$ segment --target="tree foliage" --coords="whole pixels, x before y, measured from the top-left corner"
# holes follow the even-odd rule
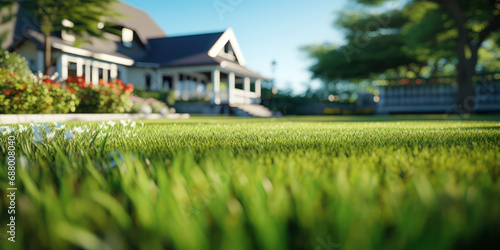
[[[111,5],[118,0],[25,0],[17,2],[28,10],[30,14],[40,25],[41,30],[45,37],[45,73],[51,65],[51,54],[50,39],[51,33],[64,30],[70,32],[80,39],[88,37],[102,37],[102,31],[99,27],[99,23],[104,23],[106,17],[110,17],[119,15],[113,9]],[[74,25],[63,25],[64,20],[70,20]],[[109,25],[104,25],[104,27],[109,27]]]
[[[412,71],[415,76],[422,76],[423,72],[429,77],[443,70],[444,65],[452,63],[457,68],[459,86],[467,86],[469,95],[472,76],[459,74],[471,69],[494,70],[497,64],[492,55],[497,48],[498,40],[498,31],[500,27],[500,0],[433,0],[416,0],[408,1],[402,6],[395,8],[388,8],[386,0],[352,0],[363,7],[358,11],[346,11],[341,13],[335,24],[336,28],[341,28],[345,34],[346,43],[342,46],[322,45],[307,46],[306,50],[312,58],[316,59],[316,63],[310,68],[315,78],[321,79],[326,83],[337,82],[342,80],[357,81],[363,79],[378,78],[382,73],[386,77],[391,77],[390,72],[396,72],[391,75],[400,78],[402,69],[406,72]]]

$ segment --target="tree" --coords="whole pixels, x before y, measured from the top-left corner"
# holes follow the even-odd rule
[[[9,22],[14,17],[12,9],[13,3],[12,1],[8,1],[0,0],[0,25],[3,25]],[[2,32],[0,32],[0,52],[2,49],[2,45],[3,43],[6,39],[9,34],[9,30]]]
[[[52,48],[51,43],[51,33],[64,30],[72,33],[77,37],[81,38],[86,37],[102,37],[102,31],[99,27],[99,23],[104,22],[104,17],[111,17],[117,15],[110,6],[117,0],[19,0],[18,2],[22,7],[26,8],[34,19],[40,23],[40,27],[44,37],[45,50],[44,63],[44,71],[47,75],[52,64],[51,59]],[[70,21],[74,25],[63,25],[64,20]]]
[[[454,56],[458,61],[456,65],[458,89],[456,103],[456,112],[463,113],[469,113],[473,111],[474,103],[474,86],[473,77],[476,73],[476,68],[479,58],[479,52],[484,43],[487,39],[492,38],[494,34],[500,30],[500,1],[496,0],[436,0],[430,1],[416,0],[409,4],[409,8],[424,4],[428,6],[425,12],[425,18],[421,18],[412,25],[408,26],[408,35],[413,34],[414,42],[424,44],[427,36],[421,32],[411,33],[419,28],[424,29],[423,25],[427,22],[427,17],[432,15],[436,20],[432,25],[439,30],[429,33],[433,34],[437,37],[449,37],[449,39],[443,39],[439,45],[447,44],[452,46],[447,46],[449,52],[454,51]],[[434,48],[437,46],[428,46]],[[441,20],[436,17],[440,16]]]
[[[335,24],[345,30],[347,43],[339,47],[312,46],[307,48],[310,56],[318,60],[311,68],[314,76],[325,81],[366,79],[393,72],[398,76],[398,71],[405,67],[405,73],[410,71],[415,75],[422,74],[424,68],[434,68],[430,71],[433,75],[442,66],[443,62],[455,64],[457,75],[458,92],[456,102],[456,112],[472,112],[474,104],[474,85],[473,80],[480,55],[486,55],[483,45],[486,40],[495,38],[500,28],[500,0],[415,0],[407,1],[405,5],[399,8],[389,10],[383,5],[389,0],[352,0],[369,10],[362,11],[357,13],[343,12]]]

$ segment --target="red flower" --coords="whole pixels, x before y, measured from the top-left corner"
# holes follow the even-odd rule
[[[134,88],[134,86],[133,85],[129,83],[129,85],[128,83],[125,91],[128,92],[133,92]]]
[[[4,90],[4,92],[6,95],[10,95],[12,91],[12,89],[8,89],[10,90]]]

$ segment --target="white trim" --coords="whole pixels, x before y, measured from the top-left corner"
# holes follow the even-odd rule
[[[240,65],[245,66],[246,63],[239,45],[235,36],[234,31],[230,28],[229,27],[217,41],[211,49],[209,50],[208,55],[212,57],[213,58],[215,58],[228,42],[230,42],[237,59]]]
[[[102,53],[94,53],[85,49],[77,48],[70,46],[65,45],[61,44],[55,43],[53,45],[54,48],[59,49],[64,52],[80,56],[87,57],[91,57],[96,59],[128,66],[132,66],[134,64],[134,60],[129,59],[121,57],[110,55]]]
[[[110,55],[106,54],[98,53],[96,53],[92,56],[96,59],[111,62],[121,64],[128,66],[132,66],[134,64],[134,60],[124,58]]]

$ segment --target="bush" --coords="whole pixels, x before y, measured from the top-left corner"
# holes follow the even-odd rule
[[[49,91],[49,95],[52,100],[51,107],[52,113],[65,113],[76,112],[77,108],[81,101],[81,100],[77,95],[77,91],[69,86],[63,86],[58,82],[53,82],[51,78],[45,76],[42,80],[43,87]]]
[[[49,95],[49,91],[40,84],[38,84],[32,77],[22,76],[17,73],[11,73],[10,69],[0,68],[0,113],[7,114],[17,114],[40,113],[49,113],[52,100]]]
[[[11,52],[5,51],[0,50],[0,68],[4,68],[5,69],[10,73],[16,73],[22,77],[31,77],[32,73],[25,58],[15,52]]]
[[[75,112],[80,100],[76,95],[76,90],[67,86],[63,86],[58,82],[53,82],[48,76],[38,80],[31,76],[27,77],[14,73],[9,73],[10,70],[0,68],[0,104],[0,113],[9,114],[25,114],[64,113]]]
[[[131,84],[125,85],[120,79],[106,83],[101,79],[96,87],[91,83],[86,83],[82,77],[73,78],[69,77],[66,81],[68,85],[76,89],[77,95],[81,100],[80,104],[77,109],[77,113],[122,113],[130,111],[133,105],[129,97],[133,90],[133,85]]]
[[[158,92],[154,91],[147,91],[142,88],[140,88],[135,92],[135,96],[147,99],[149,98],[153,98],[171,106],[173,106],[174,105],[176,101],[175,92],[174,90],[165,91],[163,90]]]
[[[160,113],[164,114],[169,112],[169,110],[167,104],[163,102],[153,98],[143,98],[136,96],[131,97],[131,99],[133,103],[133,107],[132,107],[130,112],[133,113],[145,113],[145,111],[149,110],[153,113]]]

